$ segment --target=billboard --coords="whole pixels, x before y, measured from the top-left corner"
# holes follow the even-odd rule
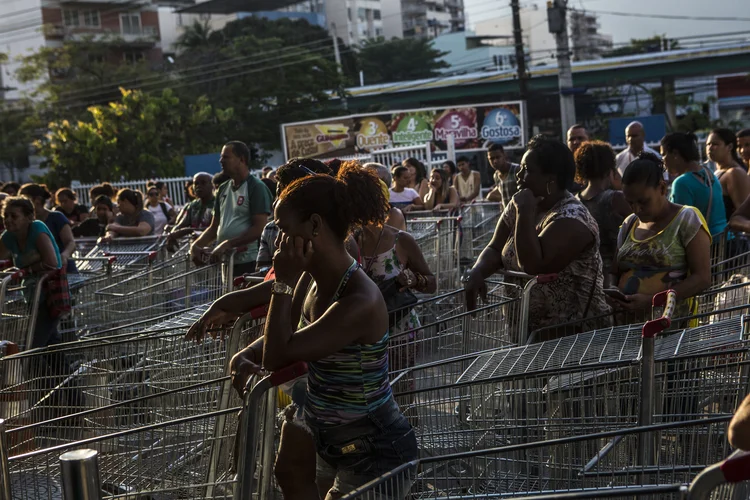
[[[400,110],[369,114],[361,114],[286,124],[282,125],[282,136],[285,158],[302,157],[330,157],[366,154],[376,150],[430,143],[434,152],[447,150],[448,137],[453,135],[456,153],[486,150],[491,143],[498,143],[509,149],[521,148],[526,144],[525,107],[522,101],[504,102],[476,104],[445,108],[427,108]]]

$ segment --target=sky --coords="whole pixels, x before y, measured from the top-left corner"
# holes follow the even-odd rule
[[[569,7],[595,12],[600,11],[626,12],[636,14],[643,17],[628,17],[600,14],[599,19],[601,25],[600,32],[604,34],[611,34],[615,44],[629,41],[633,38],[645,38],[666,33],[667,37],[678,37],[743,31],[750,32],[750,21],[707,21],[703,19],[690,20],[678,19],[659,19],[648,16],[656,14],[702,17],[735,17],[750,18],[750,0],[569,0]],[[464,0],[465,12],[471,27],[474,22],[503,16],[510,15],[510,0]],[[520,0],[521,6],[536,4],[541,8],[546,8],[546,0]],[[744,37],[750,37],[750,33],[745,33]]]

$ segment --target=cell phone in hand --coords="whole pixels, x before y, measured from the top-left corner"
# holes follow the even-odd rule
[[[611,298],[624,302],[628,301],[627,300],[626,296],[618,289],[614,288],[609,288],[603,290],[605,294]]]

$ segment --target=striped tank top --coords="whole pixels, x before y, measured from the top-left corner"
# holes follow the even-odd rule
[[[345,347],[340,351],[320,360],[308,363],[307,398],[304,409],[306,418],[318,427],[329,427],[348,423],[361,419],[384,403],[391,399],[392,395],[388,374],[388,357],[387,352],[389,335],[387,331],[378,342],[371,344],[352,344]],[[342,279],[332,303],[339,299],[352,275],[359,267],[355,260],[349,268]],[[300,318],[300,327],[310,325],[303,312]]]

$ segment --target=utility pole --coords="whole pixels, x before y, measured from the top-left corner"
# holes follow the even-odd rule
[[[339,75],[343,76],[343,70],[339,48],[337,36],[337,32],[335,24],[332,24],[332,28],[333,28],[331,36],[332,36],[335,60],[337,66],[337,70]],[[343,108],[348,110],[348,103],[346,98],[344,94],[340,95]]]
[[[565,143],[567,130],[576,123],[575,104],[573,92],[573,83],[567,25],[567,0],[555,0],[548,2],[548,19],[549,31],[555,35],[557,50],[558,76],[560,99],[561,121],[563,139]]]
[[[513,29],[515,52],[519,85],[520,97],[522,101],[527,99],[527,77],[525,55],[520,16],[520,9],[519,0],[511,0],[511,4],[513,20]]]

